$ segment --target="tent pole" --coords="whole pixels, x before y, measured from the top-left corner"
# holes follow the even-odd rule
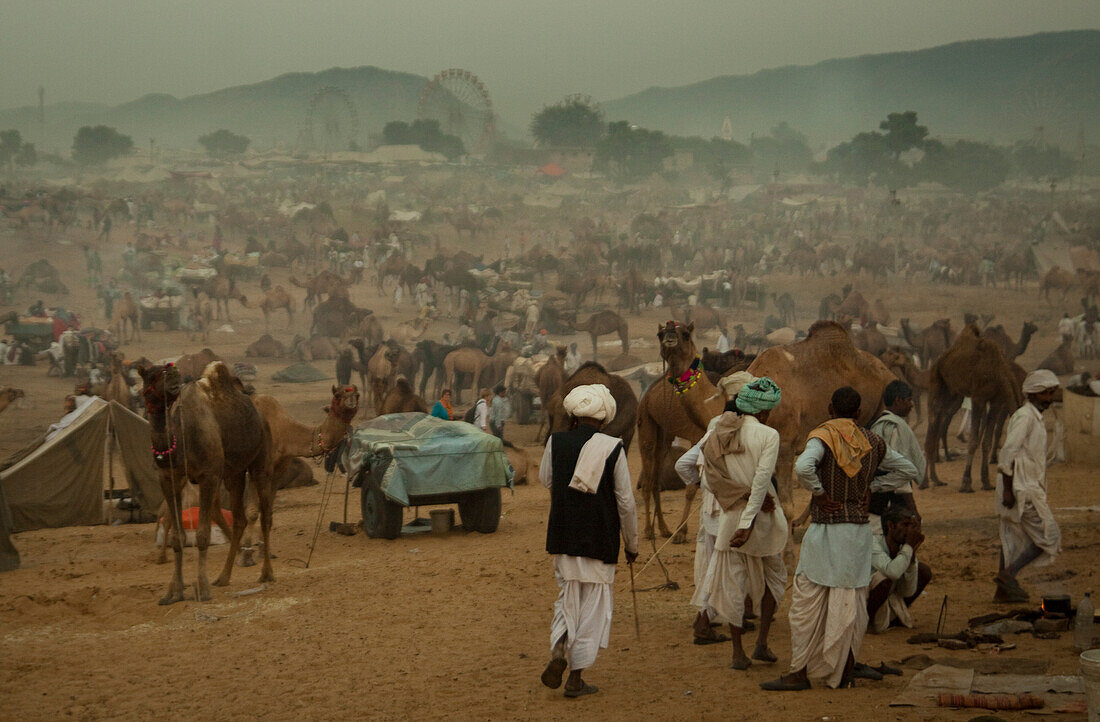
[[[109,505],[114,503],[114,491],[115,487],[114,470],[113,462],[115,441],[114,432],[114,425],[109,420],[108,427],[108,437],[107,441],[108,445],[109,483]],[[107,522],[110,523],[109,512]]]

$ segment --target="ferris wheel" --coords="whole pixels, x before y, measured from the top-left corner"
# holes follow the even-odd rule
[[[1070,140],[1078,125],[1080,108],[1075,89],[1067,85],[1066,77],[1070,77],[1068,64],[1056,58],[1033,69],[1019,81],[1012,95],[1012,113],[1020,124],[1030,132],[1029,142],[1040,144],[1051,141],[1064,143]]]
[[[358,118],[355,108],[346,92],[336,86],[324,86],[314,93],[310,101],[304,134],[306,143],[310,148],[326,153],[350,149],[356,141],[358,134]]]
[[[492,102],[484,85],[475,74],[463,69],[451,68],[438,73],[424,88],[418,101],[418,118],[438,120],[442,133],[459,137],[462,141],[466,152],[478,152],[487,149],[495,131]]]

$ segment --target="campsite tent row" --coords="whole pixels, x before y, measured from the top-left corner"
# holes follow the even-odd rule
[[[104,499],[107,445],[112,437],[116,440],[126,475],[125,483],[119,483],[120,488],[129,487],[130,495],[145,515],[155,514],[163,500],[159,475],[149,450],[151,441],[149,422],[115,402],[108,402],[98,397],[78,397],[77,408],[51,427],[44,435],[0,465],[0,572],[19,567],[19,558],[9,534],[38,529],[99,524],[105,522]]]

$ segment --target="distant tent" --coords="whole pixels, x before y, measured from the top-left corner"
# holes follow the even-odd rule
[[[105,457],[111,429],[115,432],[127,484],[118,484],[122,488],[129,487],[130,495],[146,516],[155,514],[163,500],[160,484],[160,475],[152,460],[150,427],[147,421],[115,402],[108,402],[98,397],[83,397],[75,410],[64,417],[44,435],[0,466],[0,486],[11,515],[10,532],[19,532],[43,528],[99,524],[104,522]]]
[[[565,174],[565,170],[555,163],[551,162],[543,166],[539,170],[539,172],[546,176],[555,177],[559,177]]]

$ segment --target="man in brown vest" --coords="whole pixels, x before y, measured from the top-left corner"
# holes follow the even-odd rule
[[[794,471],[800,483],[813,493],[811,522],[802,541],[799,563],[792,589],[792,601],[789,613],[792,642],[792,669],[787,675],[760,685],[765,690],[801,690],[810,688],[809,677],[823,678],[831,688],[849,686],[868,620],[867,595],[871,572],[873,537],[868,523],[867,506],[876,470],[891,473],[916,481],[918,471],[903,455],[889,448],[876,433],[858,427],[861,402],[859,393],[849,386],[834,391],[829,408],[831,419],[810,433],[805,449],[796,462]]]

